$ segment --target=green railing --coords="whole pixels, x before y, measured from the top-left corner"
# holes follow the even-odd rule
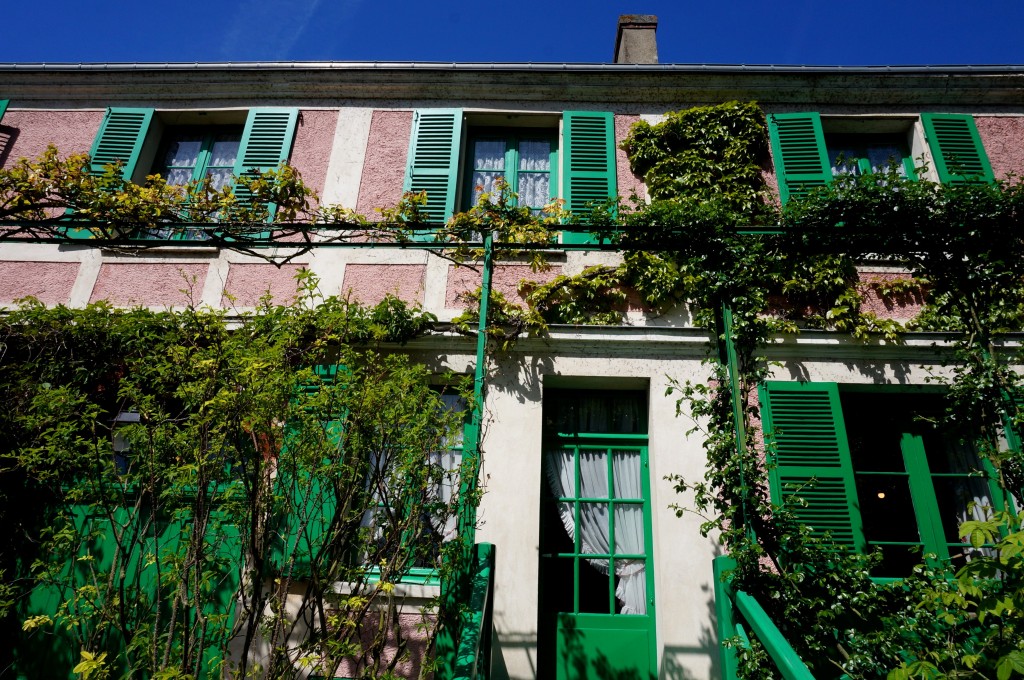
[[[733,589],[725,574],[735,567],[735,561],[730,556],[718,556],[713,561],[718,636],[722,667],[722,677],[726,680],[735,680],[737,676],[737,655],[735,647],[726,647],[722,641],[739,637],[742,647],[749,647],[748,627],[773,660],[780,674],[787,680],[815,680],[811,673],[755,598],[747,593]]]
[[[454,674],[455,680],[487,680],[489,676],[491,656],[492,620],[492,602],[495,558],[495,548],[493,544],[479,543],[474,546],[474,567],[470,576],[469,600],[460,616],[460,632]]]

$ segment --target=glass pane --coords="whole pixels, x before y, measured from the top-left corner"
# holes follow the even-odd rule
[[[868,541],[894,541],[919,542],[920,538],[916,521],[907,477],[895,475],[856,475],[856,485],[864,531]]]
[[[645,614],[647,605],[646,584],[646,572],[644,560],[615,560],[614,564],[616,579],[616,601],[615,612],[620,614],[633,615]]]
[[[950,543],[960,543],[959,524],[969,520],[985,520],[990,516],[992,503],[986,480],[980,478],[958,477],[933,478],[945,540]]]
[[[580,511],[578,533],[579,552],[583,554],[610,554],[609,517],[608,505],[604,503],[580,503],[579,510]]]
[[[168,184],[175,185],[183,185],[188,183],[192,178],[193,170],[189,168],[176,168],[166,171],[165,176]]]
[[[613,477],[614,497],[618,499],[642,499],[641,468],[641,455],[639,451],[618,449],[612,451],[613,459]]]
[[[862,155],[858,149],[843,146],[837,147],[829,145],[827,149],[832,175],[837,176],[844,174],[852,174],[856,175],[860,174],[857,164],[857,159]]]
[[[609,559],[586,559],[579,561],[579,578],[578,582],[579,596],[579,611],[586,613],[599,613],[608,614],[613,612],[612,606],[611,583],[610,579],[614,577],[609,574]]]
[[[220,166],[233,167],[236,160],[240,144],[240,135],[236,134],[220,134],[215,137],[212,147],[209,164],[211,166]]]
[[[473,173],[472,181],[473,183],[473,203],[476,204],[479,200],[481,193],[493,193],[495,189],[495,181],[499,178],[504,178],[504,172],[482,172],[478,171]]]
[[[976,473],[982,469],[982,465],[975,449],[972,445],[951,433],[930,431],[923,434],[924,442],[928,457],[928,467],[931,473]]]
[[[504,140],[476,140],[474,143],[474,153],[473,157],[475,170],[498,170],[503,171],[505,168],[505,155],[506,145]]]
[[[879,549],[882,554],[882,563],[874,569],[871,575],[881,577],[894,577],[911,575],[914,567],[922,562],[923,555],[920,546],[887,545],[876,547],[872,545],[871,549]]]
[[[581,449],[580,454],[579,470],[581,486],[581,498],[609,498],[609,491],[607,461],[607,452],[603,450],[593,450]]]
[[[534,208],[543,208],[550,200],[550,178],[549,174],[533,173],[519,175],[518,197],[520,206]]]
[[[623,504],[617,504],[614,509],[615,529],[615,553],[624,554],[645,554],[645,545],[643,531],[643,509],[641,505]]]
[[[211,180],[211,186],[213,190],[220,191],[225,187],[231,185],[231,183],[233,173],[231,168],[219,168],[217,169],[211,169],[207,171],[207,175]]]
[[[182,138],[172,141],[169,145],[165,156],[164,163],[165,167],[195,167],[202,145],[202,138]]]
[[[903,153],[899,146],[892,144],[872,144],[867,146],[866,151],[866,156],[869,161],[872,172],[877,173],[888,171],[891,166],[895,166],[899,175],[905,176],[906,172],[903,163]]]
[[[551,142],[544,140],[521,140],[519,146],[519,169],[527,171],[550,171],[550,162]]]

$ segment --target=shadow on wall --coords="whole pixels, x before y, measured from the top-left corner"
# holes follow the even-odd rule
[[[492,635],[492,661],[490,679],[495,680],[511,680],[505,659],[504,650],[514,651],[517,656],[525,657],[529,665],[529,677],[537,677],[536,650],[537,641],[535,632],[505,632],[499,633],[496,625]]]
[[[708,678],[720,678],[722,672],[719,648],[717,613],[715,608],[713,574],[711,563],[709,560],[707,570],[710,580],[701,585],[701,589],[707,596],[705,604],[707,625],[702,626],[697,646],[677,646],[667,645],[662,648],[662,661],[659,676],[659,680],[694,680],[698,677],[680,662],[685,657],[702,657],[708,660],[709,665]],[[724,554],[721,546],[717,544],[714,547],[714,558]]]
[[[910,364],[906,362],[883,363],[877,362],[868,363],[848,362],[844,364],[850,371],[856,371],[862,375],[871,379],[875,385],[899,384],[904,385],[910,383]]]
[[[12,148],[19,134],[18,128],[0,125],[0,167],[6,166]]]

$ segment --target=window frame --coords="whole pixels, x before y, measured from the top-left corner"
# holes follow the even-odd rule
[[[171,169],[191,169],[191,174],[185,184],[172,185],[186,187],[188,183],[200,181],[207,177],[211,169],[228,169],[233,177],[230,184],[235,185],[234,172],[238,164],[238,158],[242,150],[242,141],[244,134],[244,124],[217,124],[199,125],[188,124],[184,125],[165,125],[158,131],[159,141],[156,154],[151,164],[150,175],[160,175],[166,182]],[[191,138],[200,141],[200,148],[194,166],[172,166],[167,163],[167,154],[172,143],[178,140],[174,136],[192,133]],[[147,240],[179,240],[186,241],[207,240],[209,237],[203,229],[187,228],[168,228],[148,231],[141,231],[134,237]],[[218,141],[218,137],[226,134],[238,137],[238,149],[230,166],[211,166],[213,146]]]
[[[765,439],[767,445],[771,499],[774,503],[784,506],[789,498],[800,497],[804,505],[791,508],[798,519],[811,528],[813,535],[833,534],[834,540],[862,553],[870,552],[874,546],[897,545],[920,545],[924,555],[935,555],[933,563],[947,563],[955,556],[950,551],[955,547],[970,547],[967,542],[953,543],[946,540],[935,481],[944,477],[977,475],[986,482],[993,507],[1002,507],[1006,496],[999,487],[991,465],[984,457],[979,456],[980,469],[970,473],[945,473],[932,471],[932,459],[940,452],[927,450],[920,436],[901,433],[900,449],[913,506],[913,521],[920,540],[916,542],[868,540],[864,532],[862,507],[857,490],[857,478],[882,473],[856,469],[850,442],[850,426],[847,422],[848,409],[841,404],[841,396],[858,393],[896,395],[936,395],[938,391],[918,388],[880,389],[875,386],[848,385],[826,382],[768,381],[759,388]],[[846,509],[836,507],[838,496],[822,487],[841,479],[846,489]],[[849,524],[838,531],[836,518],[846,510]],[[803,464],[799,465],[788,459],[791,451]],[[802,484],[794,485],[793,477],[802,477]],[[807,462],[819,458],[817,466]],[[848,528],[848,541],[842,538]],[[796,399],[803,393],[806,399]]]
[[[825,131],[824,136],[826,153],[834,177],[839,177],[845,174],[861,175],[872,174],[883,174],[873,170],[867,151],[871,146],[884,144],[897,147],[900,151],[899,164],[903,170],[903,177],[916,182],[917,177],[906,136],[898,133],[874,133],[868,132],[846,133],[832,133]],[[856,165],[856,173],[836,171],[837,166],[832,160],[832,150],[838,146],[846,147],[843,151],[849,149],[855,151],[856,155],[843,157],[848,165]]]
[[[545,141],[550,144],[548,177],[549,187],[546,205],[557,199],[560,193],[559,176],[560,152],[559,136],[557,128],[504,126],[477,126],[469,125],[465,139],[466,152],[461,165],[461,192],[458,203],[462,210],[468,210],[475,204],[474,197],[476,188],[473,179],[475,172],[474,146],[477,141],[501,141],[505,144],[504,165],[504,178],[510,191],[519,194],[519,174],[540,174],[545,171],[523,171],[519,166],[519,146],[524,141]],[[535,216],[540,214],[544,206],[527,206]],[[518,199],[512,204],[518,206]]]

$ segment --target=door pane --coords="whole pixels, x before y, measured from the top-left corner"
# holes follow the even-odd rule
[[[643,509],[641,505],[635,504],[616,504],[614,511],[615,525],[615,554],[644,554],[645,550],[643,528]]]
[[[609,498],[607,452],[603,450],[584,450],[580,451],[579,466],[582,498]]]

